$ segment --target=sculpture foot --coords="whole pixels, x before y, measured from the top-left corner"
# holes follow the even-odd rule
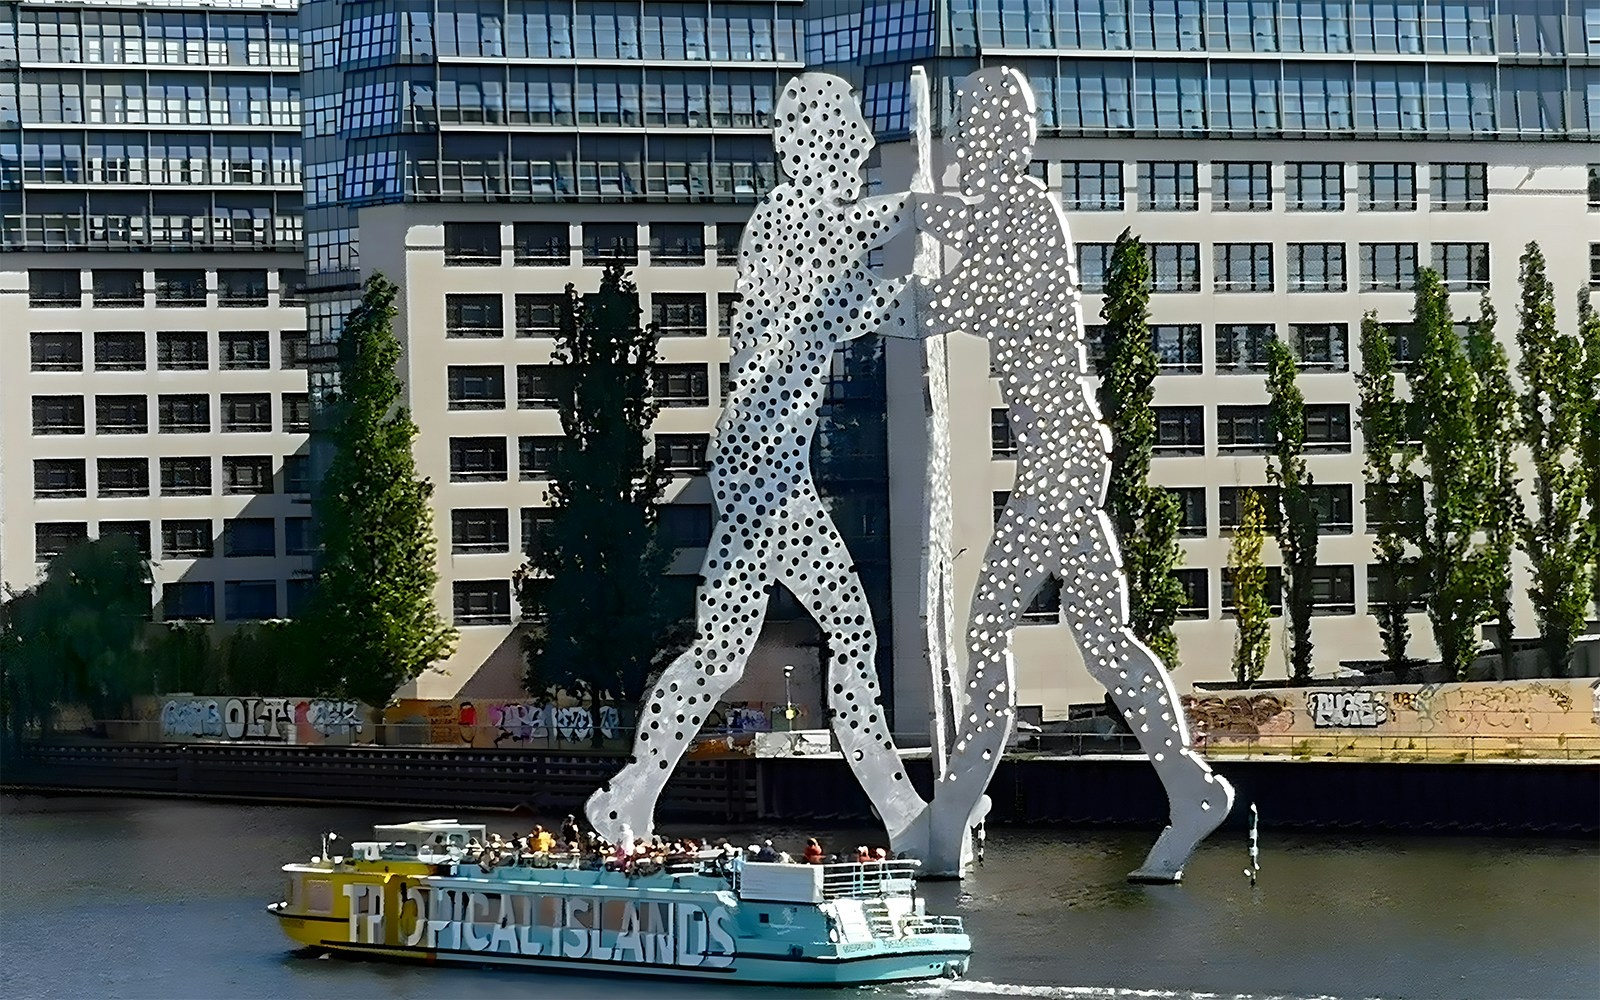
[[[884,818],[888,834],[891,853],[896,856],[903,855],[923,860],[929,855],[931,822],[929,806],[919,801],[917,807],[907,813]]]
[[[1231,784],[1197,760],[1200,767],[1193,773],[1205,783],[1191,796],[1180,799],[1172,796],[1171,807],[1174,820],[1164,829],[1142,865],[1128,876],[1130,882],[1167,884],[1180,882],[1184,868],[1199,843],[1221,825],[1231,811],[1236,796]]]
[[[592,827],[603,839],[612,844],[622,844],[638,838],[649,838],[653,832],[653,809],[660,790],[642,787],[642,783],[632,777],[635,765],[629,765],[604,788],[595,792],[586,803],[585,813]]]

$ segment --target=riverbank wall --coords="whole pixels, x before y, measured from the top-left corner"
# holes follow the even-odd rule
[[[543,820],[579,810],[585,798],[621,766],[621,756],[498,750],[224,744],[113,743],[89,741],[26,744],[9,750],[0,764],[0,787],[9,792],[162,795],[238,801],[391,805],[433,810],[515,810]],[[1527,760],[1396,762],[1271,758],[1212,760],[1239,792],[1231,825],[1241,825],[1252,802],[1267,825],[1291,829],[1390,832],[1466,832],[1517,835],[1593,836],[1600,833],[1600,762]],[[871,822],[871,807],[841,758],[686,759],[668,785],[657,813],[665,821],[712,824],[734,823]],[[1070,757],[1024,756],[1004,760],[990,788],[992,823],[1004,825],[1123,825],[1157,828],[1165,822],[1166,801],[1154,773],[1143,756],[1106,754]],[[926,796],[932,786],[928,760],[909,759],[906,768]]]

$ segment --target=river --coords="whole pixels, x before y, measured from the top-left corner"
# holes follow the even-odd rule
[[[991,833],[985,865],[967,883],[927,883],[930,911],[962,913],[975,944],[971,976],[959,983],[859,990],[870,997],[958,1000],[996,996],[1063,998],[1325,997],[1478,999],[1600,997],[1600,845],[1574,840],[1278,835],[1264,822],[1261,879],[1253,888],[1244,876],[1245,845],[1236,833],[1202,846],[1181,886],[1132,886],[1123,881],[1154,837],[1137,831],[1004,829]],[[315,853],[321,829],[361,837],[372,823],[417,818],[422,810],[320,808],[112,798],[0,797],[0,998],[86,998],[384,1000],[750,996],[799,999],[801,992],[347,962],[293,954],[261,906],[281,896],[280,864]],[[843,848],[861,841],[860,832],[745,829],[740,837],[772,836],[796,850],[806,833]],[[528,828],[526,820],[484,817],[502,832]]]

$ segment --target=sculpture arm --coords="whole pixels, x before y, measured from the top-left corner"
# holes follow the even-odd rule
[[[850,240],[864,242],[868,248],[880,247],[907,228],[914,220],[913,213],[906,211],[913,197],[909,192],[863,199],[845,209],[845,226]]]

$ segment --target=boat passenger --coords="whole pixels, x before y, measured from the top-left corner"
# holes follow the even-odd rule
[[[758,862],[769,863],[777,862],[779,858],[778,852],[774,849],[772,841],[769,839],[759,848],[754,860]]]
[[[824,854],[817,838],[813,837],[808,839],[803,855],[805,863],[810,864],[823,864]]]
[[[564,843],[572,843],[581,841],[581,834],[574,816],[570,814],[565,817],[560,829],[560,840]]]
[[[555,846],[555,838],[540,825],[535,827],[533,838],[535,851],[541,853],[547,853],[553,850]]]
[[[880,847],[875,850],[873,857],[873,861],[881,863],[888,860],[886,848]]]
[[[871,853],[866,845],[859,845],[857,849],[857,863],[863,864],[868,863],[873,859]]]

